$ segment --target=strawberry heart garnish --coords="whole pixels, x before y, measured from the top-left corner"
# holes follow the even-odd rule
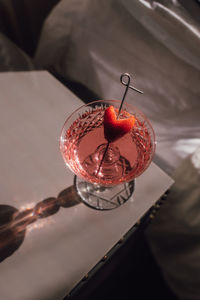
[[[125,119],[117,119],[116,112],[115,114],[115,109],[113,106],[109,106],[105,111],[104,116],[104,135],[108,142],[113,142],[123,136],[130,131],[133,127],[135,122],[135,118],[128,113],[125,114],[129,116],[129,117]]]

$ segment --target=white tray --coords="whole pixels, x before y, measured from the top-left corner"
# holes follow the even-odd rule
[[[18,250],[0,264],[0,299],[13,300],[58,300],[63,298],[79,281],[117,242],[160,197],[170,186],[173,181],[158,167],[153,162],[148,170],[136,180],[135,196],[122,206],[114,210],[105,212],[97,211],[89,208],[82,203],[68,208],[62,208],[53,216],[39,220],[28,226],[25,238]],[[55,197],[63,190],[73,184],[73,175],[65,166],[59,151],[59,137],[62,126],[66,118],[71,112],[82,104],[80,100],[47,72],[43,71],[29,72],[7,73],[0,74],[0,126],[1,140],[0,155],[1,175],[0,204],[10,205],[18,209],[33,207],[38,202],[49,197]]]

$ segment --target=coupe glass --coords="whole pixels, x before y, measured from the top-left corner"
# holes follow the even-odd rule
[[[135,107],[125,102],[118,118],[127,118],[131,113],[135,118],[135,123],[132,129],[127,133],[115,141],[108,143],[104,136],[104,115],[105,109],[112,105],[118,111],[121,103],[121,100],[98,100],[82,106],[71,114],[67,119],[63,126],[60,138],[60,149],[64,160],[66,164],[76,176],[74,182],[77,192],[84,203],[93,208],[101,210],[109,210],[118,207],[126,202],[133,194],[135,187],[135,178],[142,174],[151,163],[155,149],[155,137],[153,129],[149,121],[142,112]]]

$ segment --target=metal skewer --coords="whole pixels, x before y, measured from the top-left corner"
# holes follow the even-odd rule
[[[126,88],[122,99],[118,113],[117,119],[119,117],[124,101],[129,88],[136,91],[137,92],[141,94],[143,94],[143,91],[140,90],[130,85],[130,82],[131,78],[130,74],[126,73],[124,73],[120,76],[120,80],[122,84],[126,86]],[[123,77],[124,79],[126,76],[128,80],[127,82],[123,81]]]
[[[127,73],[124,73],[120,76],[120,80],[122,84],[126,86],[126,88],[122,99],[121,102],[118,113],[117,118],[117,120],[119,116],[124,102],[125,100],[125,98],[129,88],[136,91],[137,92],[141,94],[143,94],[144,93],[140,90],[130,85],[131,76]],[[106,155],[107,152],[110,144],[110,142],[108,141],[104,152],[103,155],[103,156],[99,165],[96,175],[98,175],[99,172]],[[123,81],[123,80],[126,76],[128,80],[127,82]]]

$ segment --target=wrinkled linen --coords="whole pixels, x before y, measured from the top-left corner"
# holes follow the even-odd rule
[[[18,47],[11,41],[2,33],[0,31],[0,72],[19,71],[30,71],[35,69],[35,68],[31,59],[28,55],[27,55]]]
[[[146,234],[154,255],[162,270],[165,279],[169,286],[180,299],[187,300],[200,300],[200,146],[193,154],[188,156],[175,171],[173,175],[175,180],[175,183],[171,189],[166,202],[161,208],[155,219],[147,229]]]
[[[147,236],[153,252],[164,274],[167,281],[175,293],[182,299],[200,299],[200,266],[194,262],[199,260],[200,252],[200,221],[199,217],[200,213],[199,170],[192,162],[192,154],[199,158],[197,154],[200,143],[200,50],[200,33],[199,26],[177,0],[150,1],[114,0],[61,0],[45,21],[36,53],[35,62],[39,67],[47,68],[53,67],[56,72],[65,78],[79,82],[104,99],[121,99],[124,92],[124,86],[120,84],[119,78],[122,73],[127,72],[132,75],[132,85],[143,91],[144,96],[130,90],[127,96],[126,101],[140,108],[152,122],[157,139],[157,146],[155,160],[160,166],[176,180],[168,202],[161,210],[147,232]]]

